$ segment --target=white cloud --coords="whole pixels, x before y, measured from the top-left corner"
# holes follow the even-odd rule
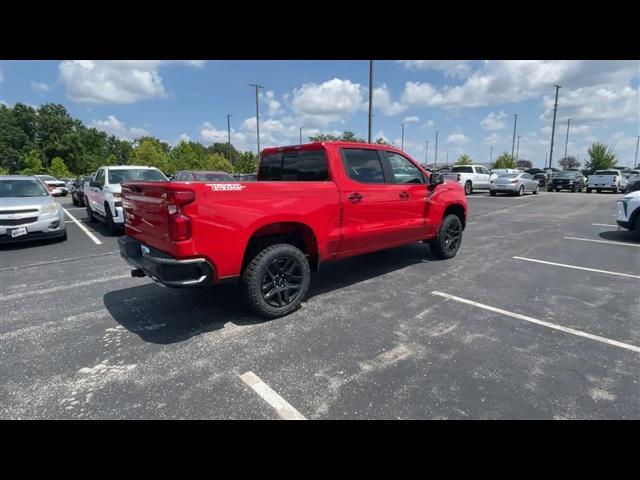
[[[500,130],[504,128],[506,124],[503,119],[507,117],[506,112],[501,111],[497,114],[492,112],[487,115],[480,123],[481,127],[487,130]]]
[[[106,119],[102,120],[96,119],[92,120],[89,126],[106,133],[124,139],[132,139],[141,137],[149,134],[148,130],[138,127],[133,127],[127,128],[124,122],[120,121],[114,115],[109,115]]]
[[[39,93],[46,92],[50,90],[50,86],[48,84],[41,82],[37,82],[31,81],[30,83],[32,88],[34,91]]]
[[[333,122],[342,120],[364,106],[362,86],[349,80],[335,78],[320,84],[310,83],[293,90],[292,109],[295,114],[300,116],[303,124],[313,127],[324,127]]]
[[[385,115],[392,116],[398,114],[404,111],[407,107],[399,102],[392,101],[390,93],[386,84],[384,84],[380,87],[373,90],[373,109],[380,109]]]
[[[178,62],[142,61],[128,61],[62,61],[59,66],[60,77],[70,100],[82,103],[100,104],[105,103],[127,104],[147,99],[162,98],[167,96],[158,71],[159,67],[164,64],[174,64]],[[179,62],[196,68],[202,68],[202,61],[189,61]]]
[[[434,70],[443,72],[447,76],[458,77],[462,78],[468,76],[471,70],[471,67],[468,62],[462,61],[436,60],[412,60],[408,61],[399,61],[406,68],[410,70]]]
[[[419,120],[420,120],[418,116],[410,116],[404,118],[404,123],[412,123],[419,122]]]
[[[435,124],[436,123],[432,120],[428,120],[425,125],[426,127],[430,127],[429,128],[434,126]]]
[[[570,118],[585,121],[621,120],[640,120],[640,89],[635,89],[629,86],[621,87],[606,85],[598,85],[579,88],[572,91],[564,92],[560,90],[558,106],[561,121]],[[552,119],[555,96],[545,96],[543,100],[545,110],[539,119],[546,121]]]
[[[457,133],[452,134],[447,138],[447,142],[448,144],[457,145],[463,145],[469,142],[469,138],[464,135],[463,133],[459,132]]]
[[[191,140],[190,136],[189,136],[185,133],[184,133],[179,136],[179,141],[190,142]]]
[[[431,106],[434,102],[434,98],[440,96],[436,88],[428,83],[412,82],[406,82],[404,91],[402,95],[402,103],[413,106]]]
[[[261,91],[259,95],[262,99],[266,99],[268,110],[268,116],[274,116],[282,112],[281,103],[276,99],[273,91],[269,90],[263,95]]]

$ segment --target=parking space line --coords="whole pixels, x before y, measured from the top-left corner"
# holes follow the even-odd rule
[[[634,244],[621,242],[611,241],[600,240],[590,239],[575,237],[568,237],[566,236],[562,238],[573,240],[584,241],[588,242],[601,243],[617,245],[624,246],[628,246],[633,247],[640,248],[640,244]]]
[[[267,385],[256,375],[253,372],[249,371],[241,375],[240,374],[240,379],[251,388],[264,400],[272,407],[273,407],[280,418],[287,420],[306,420],[306,418],[285,400]]]
[[[588,271],[613,275],[633,278],[640,279],[640,276],[636,275],[629,274],[596,269],[563,264],[534,259],[527,258],[523,257],[515,256],[513,258],[515,259],[538,263],[545,264],[567,268]]]
[[[636,353],[640,353],[640,347],[599,336],[587,333],[582,331],[548,322],[494,307],[438,291],[432,291],[431,294],[470,305],[507,316],[550,328],[603,343],[625,349]]]
[[[619,227],[616,225],[608,224],[592,223],[593,226],[597,226],[610,227]]]
[[[131,277],[130,273],[126,275],[121,275],[95,279],[91,280],[85,280],[85,281],[72,284],[61,285],[56,287],[34,291],[25,291],[18,293],[7,295],[0,294],[0,301],[4,301],[18,299],[27,296],[32,296],[46,294],[79,287],[84,287],[89,285],[123,279]]]
[[[63,207],[64,212],[68,215],[75,224],[88,236],[92,241],[98,245],[102,245],[102,242],[96,237],[83,225]]]
[[[16,266],[0,268],[0,272],[21,270],[27,268],[38,267],[46,265],[56,264],[82,260],[116,254],[119,253],[119,250],[115,251],[79,257],[60,259],[43,262]]]

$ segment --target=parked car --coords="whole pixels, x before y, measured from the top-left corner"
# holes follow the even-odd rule
[[[542,187],[546,187],[548,182],[547,174],[543,172],[542,173],[538,173],[532,174],[534,180],[538,181],[539,186]]]
[[[522,196],[528,192],[535,194],[537,194],[539,190],[539,182],[533,178],[533,176],[525,172],[520,172],[518,173],[505,173],[490,181],[490,195],[495,196],[499,193]]]
[[[43,182],[35,176],[6,175],[8,176],[0,176],[0,243],[8,243],[53,238],[66,240],[67,236],[65,226],[63,209],[57,203]]]
[[[627,179],[622,175],[621,170],[611,169],[609,170],[597,170],[594,174],[589,176],[587,180],[586,190],[589,194],[594,188],[598,194],[604,190],[613,191],[613,193],[622,192],[626,189],[627,183]]]
[[[637,237],[640,238],[640,189],[626,195],[617,201],[617,212],[616,219],[619,226],[628,230],[635,232]]]
[[[99,220],[106,222],[110,235],[118,232],[124,224],[124,218],[121,195],[121,184],[125,181],[145,181],[149,182],[168,181],[167,177],[157,168],[144,166],[105,166],[98,169],[90,182],[85,187],[84,192],[85,204],[89,221]]]
[[[84,190],[88,183],[93,180],[93,176],[81,176],[72,181],[71,188],[71,193],[72,201],[73,205],[81,207],[85,206]]]
[[[633,179],[630,181],[628,181],[625,193],[629,193],[634,192],[640,190],[640,177],[637,177],[637,179]]]
[[[490,181],[490,172],[486,167],[479,165],[459,165],[451,167],[451,173],[444,174],[445,180],[453,180],[463,185],[464,189],[466,195],[470,195],[474,189],[489,189]]]
[[[52,176],[48,175],[34,175],[39,179],[45,184],[49,191],[53,196],[67,196],[68,192],[68,189],[65,182],[57,179]]]
[[[581,192],[585,186],[585,179],[582,173],[578,171],[571,171],[566,170],[562,171],[559,171],[556,175],[552,177],[548,184],[548,191],[550,192],[554,190],[557,192],[564,189],[574,192],[576,191]]]
[[[457,254],[467,219],[467,203],[462,186],[452,182],[445,183],[442,175],[429,173],[405,153],[391,146],[346,142],[322,142],[282,148],[268,148],[262,151],[257,182],[208,184],[197,182],[126,182],[122,191],[125,208],[125,236],[118,239],[121,256],[133,267],[132,276],[147,276],[169,287],[216,285],[224,281],[236,281],[241,284],[247,304],[259,315],[270,318],[282,316],[297,308],[307,292],[311,280],[310,273],[325,262],[419,241],[428,242],[434,257],[451,258]],[[407,170],[412,172],[411,178],[406,177]]]
[[[639,179],[640,181],[640,170],[630,170],[627,172],[623,173],[626,179],[627,183],[625,189],[625,193],[629,193],[633,191],[632,187]]]
[[[228,173],[220,171],[179,171],[174,174],[171,180],[182,181],[229,181],[231,182],[236,181],[232,175]]]

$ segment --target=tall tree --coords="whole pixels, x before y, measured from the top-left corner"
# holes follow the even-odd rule
[[[571,168],[576,168],[580,167],[581,163],[578,159],[572,156],[568,156],[563,158],[558,162],[561,167],[565,170]]]
[[[49,170],[49,173],[56,178],[60,179],[61,178],[67,178],[72,176],[71,172],[68,169],[63,159],[59,157],[52,158],[51,166]]]
[[[470,165],[473,163],[472,160],[469,155],[465,154],[462,154],[455,163],[455,165]]]
[[[597,170],[611,169],[617,164],[617,157],[613,150],[613,148],[602,143],[596,142],[591,145],[588,151],[589,159],[585,164],[585,168],[592,174]]]
[[[190,142],[182,141],[177,145],[171,149],[171,160],[176,171],[185,170],[199,170],[204,169],[207,159],[211,154],[209,150],[200,143],[191,141]]]
[[[23,163],[24,167],[20,172],[23,175],[34,175],[43,173],[43,168],[41,160],[39,151],[33,148],[25,158]]]
[[[506,152],[504,152],[496,158],[493,163],[492,168],[499,169],[512,168],[516,168],[516,163],[514,159],[511,155]]]
[[[162,142],[155,138],[151,137],[144,137],[139,141],[137,146],[133,150],[131,157],[131,165],[137,165],[152,166],[158,168],[166,174],[171,175],[176,171],[175,167],[170,160],[170,158],[164,147]]]
[[[230,173],[234,172],[233,166],[228,161],[225,157],[218,153],[214,153],[207,156],[203,166],[203,170],[209,170],[222,171]]]
[[[258,164],[259,164],[257,155],[252,152],[248,151],[241,154],[234,166],[234,170],[239,173],[256,173],[258,168]]]

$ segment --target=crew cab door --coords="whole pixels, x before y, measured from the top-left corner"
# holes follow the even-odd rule
[[[345,175],[342,184],[341,195],[342,217],[342,237],[340,251],[347,253],[370,251],[419,239],[424,232],[426,213],[426,186],[421,171],[406,158],[397,154],[375,149],[357,148],[342,148],[340,153]],[[412,176],[423,183],[395,183],[411,180]]]
[[[484,167],[478,166],[480,167],[474,167],[475,171],[476,183],[477,188],[489,188],[490,184],[490,174],[489,170]]]
[[[100,214],[104,214],[104,209],[102,197],[102,189],[105,183],[105,168],[100,168],[97,172],[94,181],[100,187],[89,186],[89,193],[90,191],[89,199],[91,206],[92,210]]]

